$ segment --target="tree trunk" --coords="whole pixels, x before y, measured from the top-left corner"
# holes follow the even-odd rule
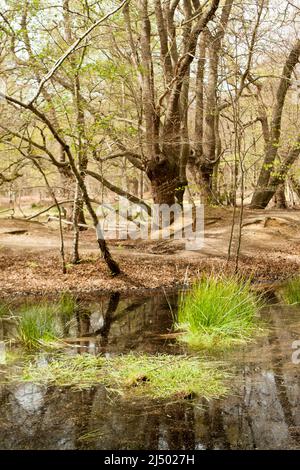
[[[283,183],[279,185],[275,194],[275,207],[278,209],[285,209],[287,208],[287,204],[285,194],[285,184]]]
[[[79,250],[79,228],[78,224],[79,222],[78,217],[79,215],[78,198],[80,190],[78,182],[76,182],[75,196],[74,200],[73,209],[73,236],[72,263],[75,264],[79,263],[80,259]]]
[[[226,0],[222,12],[218,27],[214,35],[210,33],[208,29],[203,32],[199,45],[199,57],[196,84],[196,103],[195,126],[195,156],[194,160],[195,166],[195,172],[199,174],[195,179],[200,187],[203,202],[209,204],[218,202],[213,190],[213,183],[214,167],[218,164],[221,153],[221,149],[219,135],[219,114],[217,96],[219,63],[222,44],[233,3],[233,0]],[[208,75],[206,89],[206,103],[204,107],[204,77],[206,58],[206,53],[208,57]]]
[[[191,22],[192,11],[190,2],[183,2],[183,10],[186,22],[183,26],[182,43],[183,53],[179,58],[176,42],[174,20],[174,13],[179,2],[164,2],[163,7],[161,0],[155,0],[154,5],[160,48],[160,59],[164,77],[165,85],[162,95],[155,87],[154,67],[152,42],[151,25],[148,0],[140,0],[138,4],[141,23],[141,34],[140,38],[141,52],[142,98],[145,128],[145,149],[146,171],[151,183],[153,198],[155,203],[173,205],[176,199],[182,205],[184,190],[186,183],[186,165],[189,154],[187,124],[188,94],[190,66],[195,56],[198,38],[207,25],[212,19],[219,6],[219,0],[213,0],[203,14],[195,17],[195,22]],[[162,119],[162,107],[164,107],[164,118]]]
[[[267,187],[260,189],[256,189],[255,193],[252,200],[250,207],[256,209],[262,209],[266,208],[268,204],[274,195],[278,187],[284,182],[291,167],[295,162],[298,158],[300,153],[300,136],[298,136],[289,152],[283,161],[280,167],[275,174],[270,177]]]
[[[176,199],[177,193],[181,188],[180,184],[179,171],[179,167],[176,165],[172,165],[169,160],[162,157],[160,160],[159,157],[156,161],[152,160],[148,165],[147,174],[150,180],[153,199],[155,204],[166,204],[170,205],[174,204]]]
[[[274,162],[277,156],[280,143],[282,114],[284,106],[286,95],[291,83],[291,77],[295,67],[298,62],[300,53],[300,39],[294,45],[289,54],[284,65],[276,95],[276,99],[272,115],[272,119],[270,133],[270,137],[262,166],[258,180],[257,187],[253,195],[251,203],[251,208],[265,208],[273,195],[277,186],[272,188],[271,180],[275,180],[277,179],[271,176],[274,167]]]
[[[299,180],[298,182],[292,174],[289,178],[292,186],[293,191],[294,191],[299,199],[300,201],[300,185]]]

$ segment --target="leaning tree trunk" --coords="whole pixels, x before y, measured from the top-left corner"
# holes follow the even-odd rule
[[[283,161],[276,173],[269,178],[268,186],[259,190],[256,190],[256,195],[254,195],[250,207],[256,209],[260,208],[263,209],[267,206],[277,190],[278,187],[283,184],[286,179],[288,173],[290,169],[295,162],[298,158],[300,154],[300,134],[295,141],[293,146]]]

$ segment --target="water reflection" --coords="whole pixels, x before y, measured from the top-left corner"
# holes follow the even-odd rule
[[[226,398],[207,402],[200,400],[193,404],[188,401],[163,403],[140,399],[129,401],[122,397],[114,399],[102,385],[86,391],[41,387],[33,384],[5,385],[0,386],[0,449],[216,449],[253,449],[300,448],[300,367],[291,363],[291,344],[295,339],[300,338],[299,309],[288,307],[272,306],[264,314],[271,324],[270,335],[226,358],[235,378],[232,382],[232,393]],[[159,336],[167,332],[172,324],[172,316],[165,296],[125,300],[116,295],[89,305],[87,310],[78,313],[72,332],[74,339],[83,350],[93,341],[97,349],[110,353],[132,350],[151,352],[170,350],[178,351],[173,341],[167,342]],[[176,296],[171,299],[174,310],[176,306]],[[74,338],[81,337],[83,342]]]
[[[101,299],[97,302],[93,302],[88,304],[79,302],[76,317],[76,328],[69,332],[71,337],[67,340],[81,347],[78,352],[88,352],[115,353],[126,352],[134,350],[151,353],[160,352],[165,352],[171,347],[171,343],[165,341],[161,335],[172,330],[173,323],[172,312],[176,312],[177,304],[177,294],[169,294],[167,298],[161,294],[150,297],[143,297],[136,299],[122,299],[119,293],[114,293],[107,299]]]

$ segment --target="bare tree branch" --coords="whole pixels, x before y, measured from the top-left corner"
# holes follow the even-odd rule
[[[51,70],[43,77],[40,83],[37,91],[34,96],[31,100],[29,104],[32,105],[36,100],[40,94],[46,82],[49,81],[58,69],[63,63],[76,49],[79,44],[97,27],[102,23],[119,11],[127,4],[128,4],[130,0],[123,0],[121,4],[112,11],[107,14],[102,18],[97,21],[92,25],[82,34],[79,37],[67,50],[55,63]]]

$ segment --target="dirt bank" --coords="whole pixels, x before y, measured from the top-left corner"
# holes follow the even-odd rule
[[[122,274],[116,278],[112,278],[99,255],[92,229],[82,233],[81,242],[82,262],[75,267],[68,262],[68,273],[63,276],[58,252],[59,242],[56,225],[9,219],[0,219],[0,297],[26,293],[49,294],[64,290],[70,290],[76,292],[100,292],[123,291],[140,292],[151,289],[169,288],[181,285],[205,272],[234,271],[234,258],[226,265],[226,259],[231,228],[232,212],[227,209],[213,209],[206,213],[205,242],[203,249],[198,251],[186,251],[183,241],[115,241],[110,244],[111,250],[121,266]],[[252,276],[256,282],[275,282],[286,278],[300,271],[299,245],[300,239],[300,211],[273,211],[246,211],[243,224],[242,248],[239,267],[244,276]],[[69,260],[73,234],[66,230],[65,236],[67,256]],[[233,255],[236,245],[236,241],[233,245]]]

